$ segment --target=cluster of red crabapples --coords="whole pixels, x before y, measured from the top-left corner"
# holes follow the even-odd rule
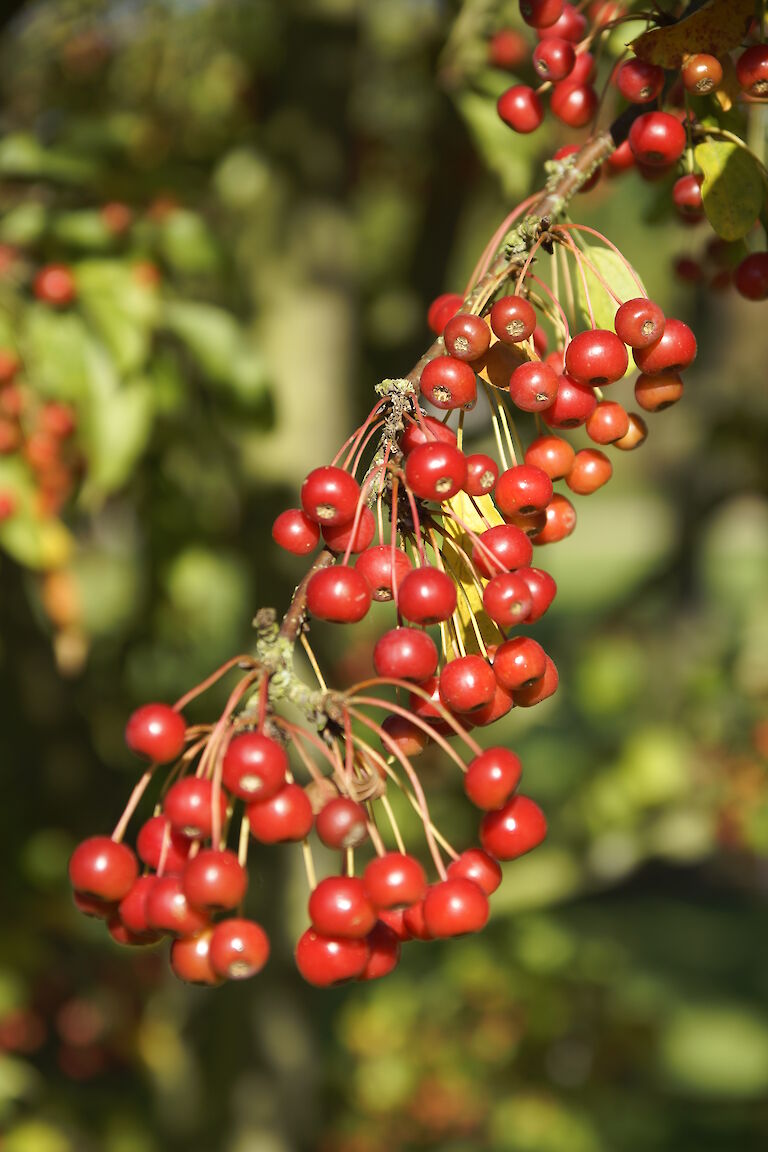
[[[522,35],[515,29],[500,30],[489,42],[490,62],[507,70],[518,71],[529,63],[540,83],[537,88],[525,83],[515,84],[500,95],[497,108],[501,119],[518,133],[531,133],[543,123],[545,112],[541,96],[551,89],[550,108],[556,119],[573,130],[587,126],[596,116],[601,100],[594,85],[596,64],[589,50],[596,38],[635,16],[624,4],[596,0],[585,14],[564,0],[519,0],[522,19],[535,30],[538,40],[532,54]],[[686,110],[686,98],[707,98],[719,90],[724,78],[723,58],[701,52],[686,56],[677,74],[633,56],[617,64],[611,76],[611,85],[630,106],[653,106],[636,118],[627,137],[603,166],[611,176],[635,166],[647,180],[656,180],[675,170],[687,154],[689,161],[674,183],[671,194],[674,209],[686,224],[703,220],[702,175],[696,171],[690,137],[685,125],[694,112]],[[748,103],[768,99],[768,45],[762,41],[740,48],[732,67],[744,101]],[[768,251],[752,251],[741,259],[731,278],[720,272],[714,287],[723,287],[732,282],[741,296],[754,302],[768,299]],[[691,261],[683,261],[679,270],[681,279],[701,279]],[[554,159],[563,160],[577,151],[577,145],[567,145],[556,151]],[[588,191],[599,181],[601,169],[597,169],[581,190]],[[673,110],[665,112],[662,101]]]
[[[680,373],[696,355],[694,335],[644,295],[620,303],[611,331],[594,327],[570,337],[566,318],[533,289],[546,287],[529,269],[536,243],[513,295],[500,295],[479,315],[461,311],[462,298],[448,294],[434,301],[427,320],[440,337],[417,382],[388,380],[370,414],[329,464],[311,470],[301,486],[301,507],[281,512],[272,527],[276,544],[298,557],[320,550],[301,586],[300,637],[317,676],[323,719],[314,732],[280,715],[269,684],[287,671],[253,657],[237,657],[174,705],[150,704],[133,715],[126,730],[129,747],[150,762],[113,834],[84,840],[71,858],[70,875],[79,908],[104,919],[117,942],[136,946],[171,936],[171,968],[181,979],[207,984],[254,975],[265,964],[270,946],[262,926],[243,914],[249,843],[301,842],[310,889],[309,926],[296,945],[297,968],[315,986],[383,976],[397,964],[402,942],[456,936],[482,929],[489,915],[489,897],[502,881],[500,863],[534,849],[546,835],[545,817],[533,800],[517,791],[522,769],[517,755],[500,746],[483,749],[472,734],[518,707],[531,707],[556,692],[557,668],[537,640],[517,631],[540,620],[556,594],[553,577],[533,564],[534,547],[562,540],[575,529],[575,508],[553,485],[562,478],[572,494],[592,494],[611,476],[611,461],[598,447],[574,448],[560,432],[583,427],[592,444],[632,449],[647,436],[643,419],[601,393],[626,375],[630,348],[641,374],[634,387],[637,403],[655,412],[680,398]],[[353,625],[377,604],[376,613],[395,612],[372,649],[373,678],[339,693],[329,694],[308,639],[309,621]],[[414,761],[430,743],[461,770],[466,797],[483,812],[478,845],[458,852],[435,827]],[[187,726],[181,712],[189,700],[236,666],[245,671],[216,724]],[[400,791],[419,816],[436,877],[431,884],[418,857],[407,850],[387,790]],[[462,449],[464,414],[476,405],[480,389],[489,401],[499,458]],[[159,765],[172,766],[152,812],[137,834],[137,857],[122,837]],[[341,872],[316,881],[313,840],[340,853]],[[590,263],[566,225],[547,233],[574,261]],[[547,355],[537,310],[562,332],[562,349]],[[544,421],[525,449],[516,422]],[[355,852],[373,855],[356,871]]]
[[[44,401],[21,379],[19,358],[11,348],[0,348],[0,457],[19,456],[33,477],[37,514],[42,516],[55,515],[66,500],[75,484],[80,462],[72,441],[76,426],[76,415],[69,406],[55,401]],[[0,523],[15,515],[18,506],[15,491],[0,489]]]

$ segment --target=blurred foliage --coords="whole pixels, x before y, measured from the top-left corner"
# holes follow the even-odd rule
[[[521,753],[528,788],[552,818],[547,846],[512,867],[482,939],[410,947],[398,973],[379,986],[315,993],[294,980],[280,905],[298,908],[304,882],[290,849],[252,879],[260,912],[278,943],[273,961],[254,984],[205,992],[166,983],[160,955],[125,956],[71,908],[63,877],[75,837],[110,824],[130,783],[121,723],[136,700],[173,696],[250,641],[248,621],[259,604],[285,604],[301,565],[269,548],[270,521],[306,468],[329,457],[365,408],[373,381],[408,368],[422,350],[426,302],[440,290],[458,290],[508,205],[542,180],[541,162],[561,141],[554,128],[512,139],[492,107],[509,77],[487,65],[486,36],[511,20],[517,4],[468,3],[446,49],[451,14],[428,0],[144,0],[40,0],[9,6],[1,17],[0,344],[18,349],[29,404],[63,400],[76,411],[70,488],[55,508],[25,502],[26,532],[3,524],[0,658],[4,800],[0,817],[5,927],[0,948],[0,1127],[3,1152],[262,1152],[415,1149],[569,1152],[764,1149],[768,1093],[764,896],[768,832],[768,588],[765,372],[768,336],[753,307],[673,280],[672,257],[699,253],[710,233],[671,222],[661,210],[669,189],[631,176],[580,199],[573,212],[619,242],[660,304],[689,315],[702,339],[685,401],[660,421],[643,451],[621,461],[609,490],[579,504],[579,531],[547,558],[561,590],[539,633],[560,667],[562,691],[534,713],[517,710],[492,735]],[[34,274],[51,260],[72,265],[79,295],[68,310],[33,299]],[[452,784],[443,790],[438,822],[460,841],[471,820]],[[20,452],[0,458],[0,481],[30,491],[30,463]],[[333,655],[340,677],[369,666],[365,637]],[[434,755],[423,771],[445,779]]]

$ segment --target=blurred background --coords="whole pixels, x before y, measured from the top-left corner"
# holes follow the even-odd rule
[[[426,305],[440,291],[461,291],[479,253],[509,207],[543,182],[543,160],[567,139],[550,124],[531,137],[513,137],[493,109],[510,73],[488,63],[488,34],[515,24],[516,3],[469,3],[452,38],[457,6],[418,0],[7,0],[0,14],[0,346],[19,349],[24,369],[0,405],[0,489],[15,509],[0,525],[0,811],[3,923],[0,939],[0,1127],[2,1152],[390,1152],[394,1149],[513,1152],[755,1152],[768,1146],[768,720],[768,503],[766,453],[768,328],[756,306],[729,292],[707,226],[684,226],[668,214],[669,184],[644,184],[633,172],[580,197],[573,214],[618,242],[661,305],[694,325],[701,348],[682,403],[652,422],[648,444],[618,461],[611,486],[578,503],[579,530],[545,557],[560,591],[537,634],[560,667],[561,691],[536,710],[516,710],[492,731],[524,759],[527,791],[546,809],[552,830],[543,848],[511,866],[482,937],[409,947],[397,972],[380,984],[315,992],[296,977],[290,955],[306,886],[293,850],[274,850],[251,871],[257,911],[275,940],[273,961],[255,981],[206,992],[171,979],[164,952],[119,950],[100,925],[76,914],[66,883],[66,860],[77,838],[111,829],[136,775],[121,738],[127,713],[144,699],[172,699],[251,641],[250,621],[258,605],[285,606],[302,564],[271,547],[270,524],[309,468],[326,461],[370,406],[375,381],[407,371],[428,341]],[[39,267],[54,261],[72,270],[78,298],[70,309],[51,308],[30,289]],[[459,786],[425,760],[442,825],[468,827]],[[368,665],[370,638],[357,628],[323,656],[341,678]],[[74,413],[76,428],[52,464],[41,411]],[[29,414],[21,440],[12,406]]]

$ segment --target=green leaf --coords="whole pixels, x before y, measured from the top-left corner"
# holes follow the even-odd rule
[[[70,402],[79,401],[84,391],[85,360],[88,334],[82,317],[73,311],[58,312],[43,304],[33,303],[26,309],[25,324],[20,336],[20,344],[30,377],[34,380],[36,389],[43,397]]]
[[[704,175],[702,190],[705,212],[714,230],[725,240],[732,241],[745,237],[757,219],[766,201],[766,189],[758,161],[748,150],[729,141],[713,140],[699,144],[695,150],[695,158]]]
[[[45,146],[31,134],[16,133],[7,135],[0,140],[0,175],[36,179],[43,178],[69,184],[84,184],[91,180],[97,170],[93,163],[65,150]]]
[[[91,251],[109,250],[113,242],[113,238],[100,213],[94,210],[83,210],[60,213],[53,222],[51,230],[56,239],[69,247]]]
[[[146,290],[137,280],[131,268],[119,260],[91,260],[82,262],[75,268],[80,306],[111,354],[120,374],[134,374],[143,368],[149,356],[153,331],[158,311],[158,302],[155,294]]]
[[[73,550],[73,538],[61,522],[55,519],[39,517],[28,511],[19,510],[0,525],[0,546],[22,566],[36,570],[45,570],[62,566],[69,558]]]
[[[211,305],[186,301],[166,302],[163,316],[166,328],[180,339],[197,362],[201,371],[211,382],[226,388],[241,402],[256,407],[263,403],[266,393],[266,375],[262,360],[252,342],[229,313]]]
[[[216,242],[203,218],[195,213],[184,210],[176,210],[169,215],[160,226],[159,237],[160,250],[168,263],[181,273],[190,274],[208,273],[218,271],[220,264],[220,252]]]
[[[571,269],[577,301],[585,321],[589,323],[589,310],[586,299],[588,292],[596,327],[612,330],[615,314],[619,305],[608,290],[600,283],[600,276],[621,301],[634,298],[642,294],[643,290],[620,256],[611,249],[596,245],[585,248],[585,255],[594,266],[595,272],[584,263],[584,281],[578,269]]]
[[[146,380],[138,379],[121,384],[112,361],[105,349],[94,341],[89,341],[86,352],[86,394],[81,412],[81,438],[88,460],[87,478],[82,493],[83,503],[91,506],[126,483],[139,457],[147,446],[153,426],[154,406],[151,387]]]
[[[23,247],[36,243],[41,237],[45,231],[47,220],[46,208],[41,204],[34,202],[18,204],[5,213],[0,223],[0,241],[7,244]]]
[[[532,157],[540,152],[541,140],[538,132],[523,136],[515,134],[498,116],[495,97],[467,91],[457,97],[458,108],[467,124],[477,149],[484,162],[499,177],[505,195],[512,196],[521,194],[528,183],[530,176]],[[506,77],[498,89],[498,96],[507,82]]]

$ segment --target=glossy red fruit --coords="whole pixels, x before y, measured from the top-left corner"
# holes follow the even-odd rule
[[[176,875],[154,877],[153,885],[147,891],[145,902],[145,910],[147,925],[153,930],[181,937],[192,936],[206,929],[209,923],[209,915],[202,909],[193,907],[189,902],[183,887],[182,878]]]
[[[768,252],[755,252],[748,255],[739,263],[734,275],[734,282],[736,289],[741,296],[751,301],[761,301],[768,298]]]
[[[575,453],[570,443],[561,437],[550,435],[544,435],[532,441],[525,452],[525,461],[527,465],[535,467],[547,474],[551,480],[556,480],[564,477],[570,470]]]
[[[399,585],[403,578],[413,568],[410,559],[404,551],[389,544],[368,547],[357,559],[355,567],[365,578],[370,588],[373,601],[384,602],[392,600],[394,587]]]
[[[467,477],[463,488],[469,495],[477,497],[487,494],[492,490],[498,477],[498,466],[490,456],[482,453],[475,453],[466,457]]]
[[[595,77],[597,69],[594,57],[587,51],[577,52],[575,62],[572,70],[568,78],[568,83],[579,84],[591,84]]]
[[[559,678],[556,666],[548,655],[544,675],[533,683],[517,690],[513,694],[514,704],[518,707],[532,707],[553,695],[558,688]]]
[[[635,159],[630,147],[628,140],[624,140],[607,159],[605,162],[605,169],[608,176],[616,176],[625,171],[635,166]]]
[[[148,894],[155,882],[155,877],[146,875],[137,877],[132,886],[120,902],[118,908],[118,913],[120,920],[126,929],[135,936],[149,936],[154,934],[147,921],[146,902]]]
[[[509,386],[510,397],[515,405],[523,411],[530,412],[542,411],[550,407],[557,397],[559,378],[555,371],[546,363],[539,361],[528,361],[518,366],[511,374]]]
[[[529,513],[545,509],[553,494],[552,481],[546,472],[534,465],[522,464],[506,470],[500,476],[494,491],[494,502],[504,517],[518,513]]]
[[[260,925],[254,921],[242,918],[231,918],[220,922],[214,928],[210,938],[209,954],[210,966],[218,978],[238,980],[250,978],[263,969],[269,957],[270,949],[268,937]]]
[[[101,901],[114,903],[123,899],[132,887],[138,875],[138,865],[135,855],[129,847],[106,836],[94,836],[79,843],[70,857],[68,870],[70,883],[75,891],[86,896],[94,897]]]
[[[622,405],[611,401],[600,401],[586,423],[586,429],[588,436],[597,444],[611,444],[626,434],[629,428],[629,416]]]
[[[410,907],[405,910],[403,917],[404,926],[409,935],[409,939],[414,940],[429,941],[433,938],[426,925],[424,917],[424,900],[422,899]]]
[[[465,486],[467,475],[466,458],[459,448],[454,445],[435,442],[416,446],[406,458],[405,472],[406,482],[414,494],[421,499],[438,502],[449,499],[460,491]]]
[[[644,296],[628,300],[619,307],[614,318],[614,326],[617,334],[622,341],[634,349],[646,348],[658,341],[663,334],[666,322],[664,314],[659,306]]]
[[[566,372],[581,384],[593,387],[601,387],[615,382],[623,377],[628,368],[628,354],[625,344],[616,333],[603,329],[594,329],[579,333],[571,340],[566,349],[565,362]]]
[[[628,416],[630,424],[629,430],[625,436],[614,442],[614,446],[623,451],[631,451],[642,445],[647,437],[648,432],[646,424],[644,420],[639,414],[630,412]]]
[[[118,902],[101,900],[95,897],[73,890],[73,903],[80,913],[91,918],[99,919],[108,921],[112,919],[117,912]]]
[[[503,629],[514,627],[528,619],[532,605],[531,595],[526,581],[515,572],[499,573],[487,582],[483,592],[483,606],[486,613]]]
[[[484,707],[493,700],[495,689],[495,678],[491,666],[479,655],[468,655],[453,659],[444,665],[439,678],[439,690],[442,703],[452,712],[468,713]]]
[[[493,662],[494,673],[499,683],[510,693],[530,685],[542,678],[546,670],[546,654],[539,643],[530,637],[513,637],[500,645],[495,652]]]
[[[176,780],[167,793],[163,802],[163,813],[170,823],[174,831],[191,839],[206,839],[211,837],[213,825],[213,781],[190,776]],[[219,790],[219,803],[220,825],[224,822],[226,815],[226,797],[223,790]]]
[[[369,948],[366,939],[348,939],[325,937],[310,928],[303,933],[296,946],[295,957],[298,970],[307,982],[318,987],[326,987],[359,977],[366,967],[369,957]]]
[[[588,385],[582,384],[563,373],[559,378],[557,395],[553,404],[543,412],[543,419],[548,426],[561,429],[577,427],[585,423],[596,407],[597,401],[593,388]]]
[[[459,877],[447,879],[432,886],[424,899],[424,924],[433,938],[448,938],[480,931],[487,922],[490,910],[487,896],[483,890],[471,880]]]
[[[336,565],[315,571],[307,585],[307,606],[310,613],[317,618],[336,623],[356,623],[364,617],[369,609],[372,597],[370,588],[365,578],[357,568],[341,565]]]
[[[768,96],[768,45],[761,43],[749,47],[739,56],[736,62],[736,71],[739,84],[742,89],[751,96],[762,98]]]
[[[573,492],[579,495],[587,495],[593,493],[610,479],[613,471],[611,462],[605,454],[596,449],[583,449],[576,454],[572,468],[566,479],[566,483]]]
[[[659,412],[677,403],[682,396],[684,389],[683,381],[680,375],[674,372],[670,372],[651,376],[641,374],[636,381],[634,391],[637,404],[648,412]]]
[[[474,371],[468,364],[451,356],[437,356],[427,364],[422,373],[420,380],[420,390],[422,395],[436,407],[442,410],[449,410],[470,406],[476,399],[476,380]]]
[[[406,627],[398,627],[383,634],[376,643],[373,654],[373,662],[376,673],[379,677],[410,680],[418,683],[428,679],[435,673],[438,662],[438,652],[433,640],[427,633],[418,629]]]
[[[563,14],[563,0],[520,0],[519,5],[521,15],[526,24],[534,28],[540,29],[552,26]]]
[[[683,322],[674,318],[668,318],[661,338],[650,346],[640,349],[635,349],[633,354],[635,362],[642,372],[652,375],[668,371],[679,372],[688,367],[695,359],[697,348],[695,336],[689,327]]]
[[[547,611],[555,597],[557,589],[556,581],[547,571],[534,567],[522,567],[517,570],[517,574],[526,581],[532,598],[532,607],[528,617],[527,623],[532,624],[542,617]]]
[[[561,122],[572,128],[585,127],[593,118],[598,110],[599,102],[598,94],[592,85],[581,83],[569,79],[555,84],[550,101],[551,111]]]
[[[495,687],[494,696],[490,703],[483,708],[477,710],[470,715],[463,717],[464,726],[481,727],[491,725],[511,711],[514,703],[512,695],[503,688],[497,681]]]
[[[417,445],[437,441],[455,445],[457,439],[456,434],[450,426],[431,416],[423,415],[418,423],[414,420],[407,423],[400,441],[400,447],[406,457]]]
[[[146,864],[157,871],[161,870],[164,874],[179,872],[184,868],[191,846],[190,840],[172,829],[168,820],[162,814],[150,818],[143,824],[138,834],[136,844],[138,856]]]
[[[480,317],[471,314],[459,313],[446,324],[443,335],[447,353],[460,360],[471,361],[483,355],[489,347],[491,334],[487,324]]]
[[[341,850],[358,847],[368,839],[367,813],[363,806],[348,797],[338,796],[328,801],[316,816],[315,827],[318,837],[324,845],[332,849]]]
[[[406,913],[404,909],[379,909],[378,914],[379,918],[379,922],[385,924],[394,934],[399,941],[406,942],[411,939],[411,935],[404,921]]]
[[[288,783],[278,792],[268,799],[248,804],[247,815],[252,836],[258,841],[268,844],[290,841],[299,841],[305,839],[312,827],[314,818],[310,801],[303,789],[295,783]]]
[[[522,773],[522,766],[518,757],[511,751],[501,746],[487,749],[472,760],[464,777],[464,790],[471,802],[477,807],[484,810],[494,810],[503,806],[518,786]]]
[[[399,610],[403,617],[415,624],[428,625],[437,623],[449,618],[455,609],[457,593],[454,583],[446,573],[434,567],[425,565],[410,572],[404,577],[398,591],[397,601]]]
[[[547,518],[545,527],[534,539],[535,544],[540,545],[559,542],[573,533],[576,525],[576,513],[574,507],[566,497],[556,493],[546,510]]]
[[[515,85],[505,91],[499,98],[497,102],[497,110],[500,118],[516,132],[522,134],[528,134],[538,129],[544,119],[544,109],[541,101],[533,88],[525,85]]]
[[[679,215],[686,220],[701,220],[704,214],[702,191],[703,176],[693,173],[689,173],[680,177],[675,183],[672,189],[672,200]]]
[[[686,141],[685,129],[677,117],[668,113],[655,111],[643,114],[633,122],[629,132],[629,143],[636,160],[640,163],[653,168],[671,165],[680,159],[685,149]]]
[[[637,104],[649,103],[657,98],[663,88],[665,80],[665,73],[663,68],[636,58],[625,61],[619,68],[615,77],[615,83],[621,93],[630,103]]]
[[[539,42],[533,53],[532,61],[535,71],[545,80],[556,82],[564,80],[572,71],[575,61],[575,51],[572,42],[557,38],[547,38]]]
[[[278,515],[273,524],[272,531],[272,536],[276,543],[287,552],[301,556],[309,554],[317,547],[320,537],[320,530],[317,524],[312,520],[300,509],[287,509]]]
[[[512,525],[494,525],[482,533],[474,544],[472,552],[472,560],[479,574],[489,578],[499,572],[510,571],[530,564],[533,552],[531,542],[522,530]]]
[[[481,822],[480,837],[483,849],[498,860],[502,861],[515,859],[537,847],[545,838],[547,830],[546,820],[539,806],[531,799],[523,795],[516,795],[499,810],[487,813]]]
[[[364,871],[363,878],[366,893],[369,899],[377,909],[392,909],[409,907],[423,898],[427,888],[427,882],[424,870],[419,861],[409,855],[396,852],[390,852],[369,862]]]
[[[704,53],[695,53],[685,61],[681,70],[681,76],[684,87],[689,92],[695,95],[705,95],[715,90],[720,84],[723,78],[723,68],[717,57]]]
[[[362,982],[381,978],[393,971],[399,962],[401,947],[400,938],[395,930],[380,918],[366,938],[369,950],[369,956],[365,967],[358,978]]]
[[[510,71],[517,71],[529,56],[529,48],[526,38],[517,29],[509,28],[503,28],[496,32],[491,38],[488,45],[488,55],[489,63],[497,68]]]
[[[570,3],[564,3],[561,15],[555,22],[546,26],[537,26],[537,33],[540,39],[548,37],[558,37],[577,43],[584,38],[587,27],[587,18]]]
[[[376,922],[376,912],[366,893],[364,882],[361,878],[352,876],[330,876],[318,882],[309,899],[309,913],[314,929],[322,935],[350,939],[363,938],[371,932]]]
[[[406,757],[410,759],[421,754],[428,743],[429,736],[412,721],[403,716],[393,714],[386,717],[382,722],[382,727],[388,739],[383,742],[388,751],[392,751],[392,745],[398,748]]]
[[[36,275],[33,284],[33,291],[38,300],[56,307],[65,307],[73,303],[77,294],[76,283],[71,269],[63,264],[49,264],[40,269]]]
[[[352,553],[359,553],[368,548],[374,538],[376,525],[374,516],[369,508],[363,507],[350,522],[341,525],[323,526],[322,533],[324,542],[329,549],[337,554]]]
[[[483,850],[479,848],[473,848],[465,851],[456,859],[451,862],[447,869],[448,876],[453,879],[459,878],[471,881],[479,886],[486,895],[490,895],[500,887],[502,876],[502,869],[496,860]]]
[[[147,946],[155,943],[162,939],[162,934],[150,931],[143,933],[134,933],[126,927],[117,913],[112,913],[107,922],[107,929],[112,939],[117,943],[124,946],[135,947]]]
[[[172,943],[169,956],[170,966],[175,975],[184,982],[212,986],[220,983],[220,978],[213,970],[210,958],[211,930],[187,939],[177,939]]]
[[[530,302],[522,297],[509,295],[501,298],[493,305],[490,315],[491,328],[501,342],[509,345],[513,345],[525,340],[532,336],[536,328],[536,313]]]
[[[444,293],[435,298],[429,308],[427,318],[428,324],[432,331],[438,336],[442,334],[447,323],[456,313],[463,303],[463,299],[460,295],[453,293]]]
[[[16,352],[10,348],[4,347],[0,349],[0,386],[6,386],[12,381],[20,366],[20,360]]]
[[[204,849],[187,862],[182,878],[185,895],[192,905],[210,912],[235,909],[244,898],[248,885],[248,874],[233,852],[226,850]]]
[[[289,765],[288,757],[283,747],[275,740],[257,731],[245,731],[234,737],[228,745],[223,764],[223,782],[228,791],[245,800],[264,800],[277,793],[284,784]]]
[[[125,733],[126,742],[129,748],[138,755],[157,763],[168,763],[177,759],[183,750],[185,743],[186,726],[183,716],[168,705],[154,703],[145,705],[133,712],[128,721]]]
[[[360,495],[360,489],[358,483],[349,473],[338,467],[327,465],[312,470],[304,480],[301,487],[301,502],[304,513],[313,521],[321,525],[329,526],[348,523],[354,517]]]

